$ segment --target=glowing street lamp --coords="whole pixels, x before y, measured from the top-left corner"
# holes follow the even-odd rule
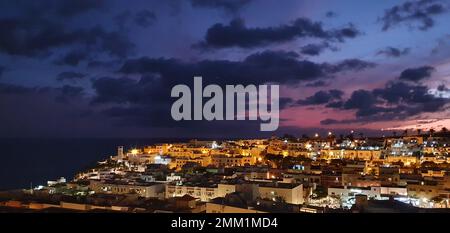
[[[137,155],[138,154],[138,150],[136,149],[132,149],[131,152],[132,155]]]

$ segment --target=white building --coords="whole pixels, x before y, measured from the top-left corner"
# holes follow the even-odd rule
[[[98,181],[90,180],[89,188],[95,192],[99,193],[116,194],[130,194],[135,193],[142,197],[149,198],[163,198],[164,196],[165,184],[159,183],[154,183],[132,184],[124,184],[109,182]]]
[[[303,189],[303,184],[287,183],[282,183],[278,182],[276,183],[260,183],[258,189],[258,194],[260,198],[265,199],[270,199],[274,201],[280,198],[287,203],[294,204],[304,204]]]
[[[370,198],[380,198],[381,196],[381,187],[355,187],[346,186],[342,187],[329,187],[328,190],[328,195],[333,196],[339,196],[343,198],[353,197],[356,195],[361,194],[366,195]]]
[[[175,197],[179,197],[183,196],[187,194],[202,201],[208,201],[217,197],[224,197],[226,194],[231,193],[236,191],[235,185],[227,184],[219,184],[216,186],[193,186],[184,184],[182,185],[175,185],[167,184],[166,187],[165,197],[168,198]]]

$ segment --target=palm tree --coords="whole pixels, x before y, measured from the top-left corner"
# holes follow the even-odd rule
[[[435,132],[435,131],[432,127],[429,131],[431,137]]]

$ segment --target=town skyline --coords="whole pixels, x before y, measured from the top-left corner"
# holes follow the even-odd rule
[[[64,212],[163,213],[198,213],[215,214],[238,213],[243,214],[266,213],[288,213],[300,216],[305,213],[449,213],[449,196],[450,132],[444,128],[440,131],[421,132],[383,137],[368,137],[356,131],[339,137],[330,132],[325,136],[317,134],[311,137],[303,136],[299,138],[289,135],[278,137],[250,139],[204,140],[171,141],[150,143],[134,146],[117,144],[115,152],[82,169],[77,169],[72,177],[53,178],[42,184],[35,184],[27,188],[0,191],[0,211],[12,211],[38,213]]]

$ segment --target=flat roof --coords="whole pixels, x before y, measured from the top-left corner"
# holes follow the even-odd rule
[[[268,182],[255,182],[258,183],[260,187],[275,188],[287,189],[291,189],[299,186],[303,184],[299,183],[284,183],[276,182],[278,183]]]

